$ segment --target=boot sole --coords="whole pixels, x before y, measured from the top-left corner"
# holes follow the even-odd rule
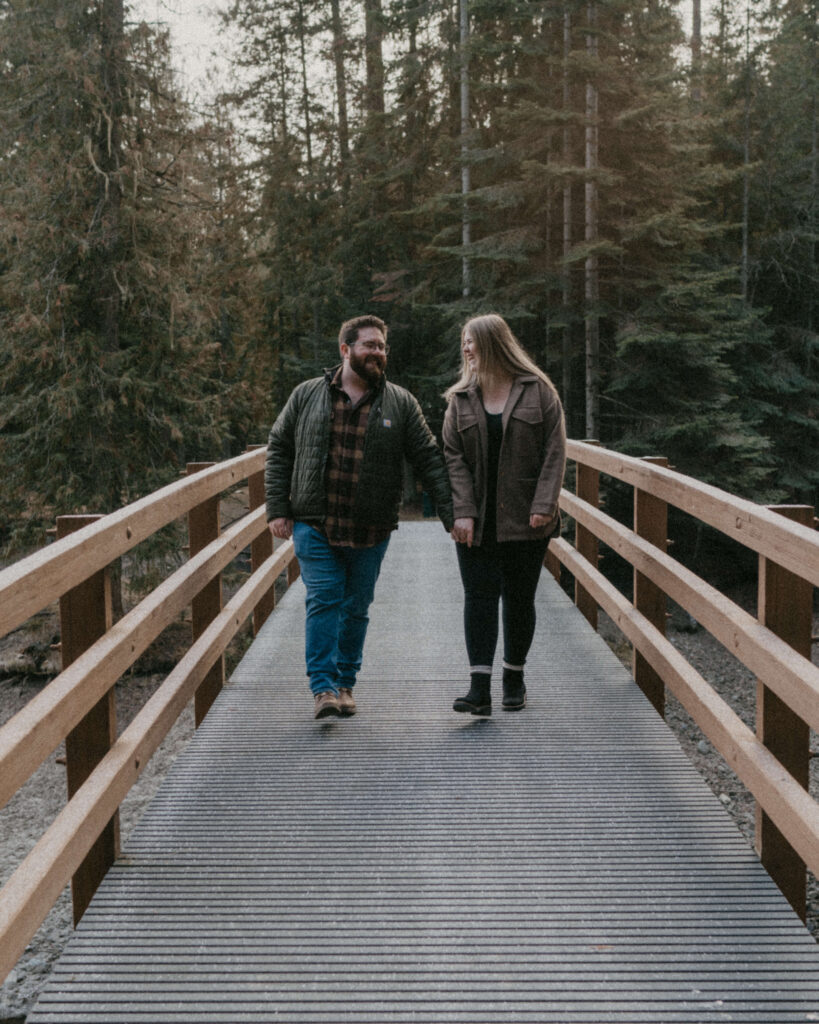
[[[477,716],[487,717],[491,715],[491,704],[487,705],[476,705],[461,701],[455,701],[453,705],[453,710],[462,713],[470,713]]]
[[[329,705],[314,713],[314,719],[319,720],[324,718],[333,716],[338,717],[341,713],[338,707]]]
[[[501,708],[505,711],[519,711],[525,709],[526,705],[525,699],[519,703],[511,704],[503,703]]]

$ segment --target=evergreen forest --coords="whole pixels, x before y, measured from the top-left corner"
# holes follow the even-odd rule
[[[177,477],[187,461],[221,460],[262,442],[294,384],[336,362],[340,321],[366,311],[381,315],[390,325],[389,376],[415,393],[436,432],[443,418],[443,393],[459,368],[459,325],[477,312],[499,312],[559,388],[571,436],[637,455],[665,455],[676,469],[756,501],[810,503],[819,497],[818,68],[817,0],[691,0],[400,0],[222,0],[223,46],[230,46],[231,81],[205,100],[190,98],[180,81],[167,29],[141,18],[126,0],[0,0],[0,542],[14,546],[38,538],[57,512],[109,512]]]

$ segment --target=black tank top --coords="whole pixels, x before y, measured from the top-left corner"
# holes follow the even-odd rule
[[[496,542],[497,502],[497,485],[500,451],[503,433],[502,413],[493,414],[485,412],[486,417],[488,440],[486,513],[482,536],[482,544]]]

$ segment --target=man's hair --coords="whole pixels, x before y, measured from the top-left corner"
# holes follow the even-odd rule
[[[379,330],[382,334],[386,343],[388,330],[386,323],[377,316],[370,314],[365,314],[346,321],[342,324],[339,334],[339,345],[344,344],[351,345],[357,340],[359,329],[367,327],[373,327]]]

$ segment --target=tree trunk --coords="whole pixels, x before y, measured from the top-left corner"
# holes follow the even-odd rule
[[[310,110],[310,99],[308,71],[306,53],[306,28],[303,1],[299,0],[298,9],[298,23],[302,88],[302,93],[306,155],[306,159],[308,174],[312,178],[313,168],[312,145],[312,128]]]
[[[701,51],[702,47],[701,24],[701,0],[692,0],[692,24],[691,47],[691,76],[692,80],[691,95],[693,101],[698,104],[702,101],[701,74]]]
[[[333,39],[333,55],[335,74],[338,120],[338,132],[341,161],[343,165],[348,163],[350,157],[347,100],[344,54],[345,40],[340,11],[340,0],[331,0],[331,16]]]
[[[749,215],[750,193],[750,130],[751,84],[752,71],[750,51],[750,9],[746,7],[746,47],[743,132],[742,222],[742,243],[740,276],[741,280],[741,293],[744,301],[748,301],[749,279]]]
[[[102,343],[105,350],[111,352],[118,350],[122,291],[116,274],[121,258],[121,196],[119,174],[121,163],[121,120],[123,113],[124,13],[122,0],[104,0],[100,9],[101,51],[101,96],[104,106],[101,112],[99,133],[97,139],[97,160],[100,173],[101,249],[100,299],[102,309]]]
[[[586,437],[593,440],[599,438],[599,312],[598,308],[599,290],[598,257],[590,252],[585,261],[585,339],[586,369],[585,376],[586,398]],[[598,162],[598,95],[596,87],[590,76],[586,86],[586,124],[585,165],[586,173],[585,196],[585,240],[588,247],[597,243],[598,229],[598,188],[596,178]],[[588,31],[586,37],[586,48],[593,74],[597,59],[596,6],[593,2],[588,5]]]
[[[562,396],[567,425],[571,423],[573,411],[571,380],[572,347],[572,330],[570,318],[571,301],[572,297],[570,259],[572,243],[572,187],[570,175],[566,174],[563,187],[563,292],[562,297],[565,321],[563,335],[562,358]],[[571,48],[571,12],[565,7],[563,26],[563,112],[564,116],[563,135],[563,168],[568,169],[571,164],[571,130],[569,120],[571,97],[569,69],[569,59]]]
[[[460,0],[460,53],[461,167],[462,207],[462,244],[464,251],[462,259],[462,293],[464,297],[469,297],[471,289],[471,270],[468,252],[471,241],[471,228],[468,198],[471,188],[469,156],[470,106],[469,79],[469,21],[468,0]]]
[[[365,56],[366,78],[366,109],[369,115],[383,115],[385,110],[384,90],[383,41],[383,16],[381,0],[365,0]]]

